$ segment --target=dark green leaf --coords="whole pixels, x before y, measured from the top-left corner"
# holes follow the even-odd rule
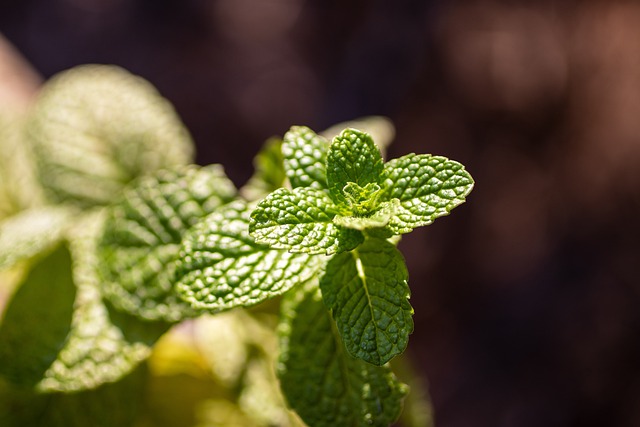
[[[333,321],[322,301],[315,281],[311,281],[285,295],[282,306],[282,321],[279,329],[281,349],[278,371],[283,391],[290,405],[308,425],[317,427],[350,426],[388,426],[398,418],[402,409],[402,401],[408,390],[406,386],[398,381],[387,366],[375,366],[354,358],[347,353],[337,332]]]
[[[410,293],[407,283],[408,275],[403,257],[394,245],[383,239],[368,238],[363,244],[353,251],[336,255],[328,263],[325,274],[321,279],[320,286],[325,303],[332,311],[341,335],[347,349],[351,355],[376,365],[382,365],[406,349],[409,334],[413,331],[412,309],[408,301]]]

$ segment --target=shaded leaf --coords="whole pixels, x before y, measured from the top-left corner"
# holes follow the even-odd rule
[[[284,160],[282,152],[282,140],[278,138],[270,138],[265,143],[260,151],[254,158],[253,162],[255,170],[254,173],[247,183],[240,190],[241,195],[250,202],[264,197],[271,192],[283,186],[286,178],[284,167]]]
[[[148,177],[140,180],[136,186],[127,190],[122,201],[111,208],[100,247],[105,294],[116,308],[147,320],[160,320],[175,322],[198,313],[174,292],[176,260],[178,262],[180,246],[183,236],[190,227],[220,206],[230,201],[235,196],[235,189],[219,165],[202,168],[194,166],[172,171],[167,170],[159,172],[156,177]]]
[[[369,238],[355,250],[334,256],[328,263],[325,273],[320,282],[323,298],[327,306],[331,309],[346,348],[352,356],[376,365],[382,365],[406,349],[409,334],[413,331],[413,310],[408,301],[410,293],[407,282],[408,276],[403,257],[394,245],[383,239]]]
[[[327,426],[386,426],[392,424],[402,412],[402,401],[408,390],[406,386],[398,381],[387,366],[375,366],[350,356],[345,349],[322,299],[316,281],[311,281],[287,294],[282,305],[282,320],[279,329],[281,352],[278,369],[282,389],[290,405],[308,425],[320,427]]]
[[[249,232],[249,215],[251,211],[243,202],[237,201],[215,211],[196,226],[184,238],[180,252],[176,277],[178,282],[176,288],[184,300],[196,308],[214,311],[221,311],[240,306],[251,306],[283,293],[316,273],[321,259],[304,253],[295,253],[272,249],[266,245],[255,243]]]

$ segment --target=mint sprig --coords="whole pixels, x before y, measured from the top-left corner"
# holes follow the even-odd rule
[[[363,241],[358,232],[344,230],[364,231],[382,229],[390,235],[408,233],[414,228],[432,223],[436,218],[446,215],[455,207],[462,203],[473,187],[473,180],[460,163],[437,156],[411,154],[384,164],[381,154],[369,134],[353,129],[346,129],[335,138],[327,150],[323,169],[318,165],[324,149],[320,139],[312,136],[307,128],[294,127],[284,138],[285,170],[294,190],[280,189],[263,199],[252,214],[250,232],[257,242],[293,252],[325,253],[329,255],[353,249]]]

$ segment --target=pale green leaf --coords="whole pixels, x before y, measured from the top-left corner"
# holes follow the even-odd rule
[[[339,331],[347,349],[352,356],[376,365],[382,365],[406,349],[409,334],[413,331],[412,308],[408,301],[410,291],[407,283],[408,275],[403,257],[394,245],[385,240],[373,238],[368,238],[363,244],[353,251],[336,255],[328,263],[325,274],[321,279],[320,286],[325,303],[331,309]]]
[[[345,129],[340,135],[334,138],[327,154],[327,181],[331,197],[337,205],[344,205],[348,204],[344,191],[345,187],[350,183],[354,183],[363,188],[369,183],[380,184],[383,170],[383,160],[370,135],[355,129]]]
[[[320,253],[329,254],[351,249],[357,246],[363,239],[359,231],[342,227],[332,223],[332,219],[335,214],[332,199],[323,191],[311,188],[297,188],[290,190],[282,188],[272,193],[259,203],[251,215],[250,231],[251,235],[258,243],[268,245],[275,249],[286,249],[293,252]]]
[[[255,170],[253,175],[249,180],[240,190],[241,195],[247,200],[252,201],[261,199],[271,192],[283,186],[285,182],[286,176],[284,168],[284,161],[282,153],[282,140],[274,137],[267,140],[261,150],[255,157],[253,162]]]
[[[198,224],[184,237],[178,257],[178,265],[175,278],[177,282],[176,289],[182,298],[195,308],[217,312],[241,306],[251,306],[283,293],[316,273],[321,258],[303,253],[295,253],[272,249],[266,245],[255,243],[248,230],[250,209],[242,201],[237,201],[215,211]]]
[[[67,392],[93,389],[105,383],[116,381],[133,370],[150,352],[150,346],[170,325],[146,322],[143,327],[135,318],[114,317],[101,298],[96,270],[95,243],[99,229],[99,218],[92,217],[81,221],[70,243],[71,253],[65,246],[61,246],[37,264],[30,272],[10,303],[0,328],[0,370],[2,375],[14,384],[41,392]]]
[[[35,208],[19,213],[0,222],[0,270],[10,267],[20,260],[34,256],[54,246],[63,239],[65,233],[73,218],[73,211],[67,208],[52,206],[46,206],[39,208]]]
[[[346,216],[336,215],[333,219],[334,224],[344,227],[360,230],[368,230],[380,228],[387,226],[398,210],[399,202],[396,198],[390,201],[381,203],[377,209],[372,212],[369,216],[360,217],[356,216]]]
[[[197,313],[174,292],[176,262],[179,258],[180,243],[185,232],[197,222],[220,206],[230,201],[235,196],[235,189],[219,165],[202,168],[194,166],[174,171],[162,171],[155,177],[150,177],[140,180],[136,186],[127,190],[122,201],[111,208],[100,249],[103,266],[104,293],[116,308],[148,320],[162,320],[174,322]]]
[[[37,159],[40,181],[47,191],[47,195],[53,202],[70,202],[84,207],[107,204],[118,199],[124,187],[136,177],[150,174],[157,170],[191,163],[193,156],[193,146],[189,135],[173,108],[148,82],[118,67],[98,65],[85,65],[60,73],[44,85],[37,99],[26,128],[27,135]]]
[[[285,295],[282,305],[282,320],[279,329],[281,349],[278,371],[283,391],[290,405],[308,425],[316,427],[351,426],[388,426],[396,420],[402,411],[402,401],[408,390],[406,386],[398,381],[387,366],[375,366],[350,356],[346,350],[318,290],[316,281],[311,281]]]
[[[408,233],[414,228],[432,223],[437,218],[449,214],[452,209],[464,202],[466,197],[473,188],[474,182],[471,176],[460,163],[438,156],[410,154],[390,161],[385,165],[385,174],[386,198],[397,198],[400,202],[400,207],[389,226],[398,234]]]
[[[309,128],[302,126],[293,126],[285,135],[283,139],[282,151],[284,158],[284,163],[287,176],[293,188],[302,187],[310,187],[318,189],[323,189],[327,188],[326,168],[326,160],[329,143],[326,139],[318,135]]]

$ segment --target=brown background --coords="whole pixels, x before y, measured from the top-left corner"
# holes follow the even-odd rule
[[[238,186],[251,175],[250,161],[263,140],[298,123],[320,130],[339,121],[372,114],[388,115],[397,125],[397,138],[389,155],[393,157],[414,151],[444,155],[463,162],[478,182],[468,201],[450,216],[405,238],[402,245],[409,267],[416,326],[408,349],[420,372],[428,378],[438,427],[640,426],[640,25],[640,3],[628,1],[497,1],[179,0],[1,0],[0,29],[43,77],[82,63],[115,63],[150,80],[176,107],[198,143],[198,163],[222,163]]]

